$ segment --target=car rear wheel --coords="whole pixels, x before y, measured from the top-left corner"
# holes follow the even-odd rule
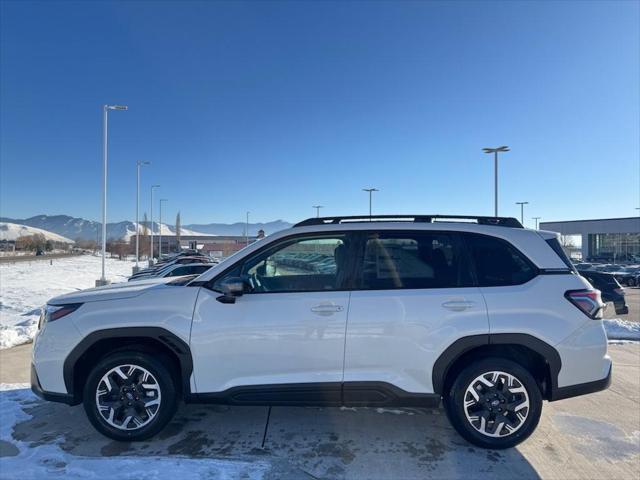
[[[513,447],[528,438],[537,426],[542,411],[542,397],[535,380],[527,370],[517,363],[504,358],[489,358],[465,367],[450,384],[444,399],[445,409],[452,424],[461,436],[475,445],[485,448],[500,449]]]
[[[122,351],[107,356],[100,361],[89,374],[83,393],[84,407],[90,421],[99,432],[112,439],[126,441],[144,440],[158,433],[172,418],[177,405],[174,381],[170,372],[161,361],[145,353],[133,351]]]

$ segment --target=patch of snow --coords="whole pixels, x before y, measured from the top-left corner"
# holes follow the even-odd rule
[[[229,480],[241,478],[256,480],[263,478],[270,468],[269,463],[262,461],[251,462],[236,460],[204,459],[194,459],[179,457],[146,456],[142,457],[127,456],[109,457],[86,457],[73,455],[61,449],[57,443],[35,446],[13,438],[12,433],[16,424],[31,419],[30,415],[24,412],[23,407],[39,401],[26,384],[0,384],[0,440],[9,443],[18,450],[17,455],[1,457],[0,474],[1,479],[29,480],[34,479],[76,479],[97,478],[132,479],[130,480],[165,478],[170,479],[196,479],[213,478],[223,480]],[[61,435],[57,441],[61,442],[65,439]]]
[[[617,318],[615,319],[607,319],[603,320],[606,333],[609,340],[623,340],[640,341],[640,322],[633,322]]]
[[[38,228],[19,224],[4,222],[0,222],[0,240],[12,240],[14,241],[18,238],[24,236],[29,236],[37,234],[41,234],[48,240],[57,242],[73,244],[76,243],[72,240],[52,232]]]
[[[0,264],[0,350],[31,341],[35,334],[41,307],[51,298],[65,293],[93,287],[96,279],[100,277],[101,267],[101,260],[100,256],[85,255],[70,258],[27,261],[8,264]],[[106,277],[113,282],[122,282],[131,274],[132,262],[106,258]]]

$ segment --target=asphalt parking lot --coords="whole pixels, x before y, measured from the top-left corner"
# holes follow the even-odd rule
[[[118,443],[102,437],[89,425],[82,408],[33,400],[21,407],[32,418],[16,425],[12,434],[13,440],[25,442],[35,448],[42,445],[56,445],[71,455],[88,457],[131,456],[174,456],[268,462],[272,466],[266,478],[389,479],[434,478],[519,479],[625,479],[640,478],[640,345],[636,343],[610,345],[610,352],[614,360],[614,377],[610,389],[592,395],[545,404],[539,428],[528,441],[516,448],[503,451],[491,451],[475,448],[460,438],[450,426],[442,409],[370,409],[274,407],[235,407],[208,405],[183,405],[170,425],[153,440],[137,443]],[[28,382],[30,345],[0,351],[0,383]]]

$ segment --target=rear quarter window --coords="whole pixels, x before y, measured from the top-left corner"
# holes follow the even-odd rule
[[[483,287],[519,285],[527,282],[536,276],[538,270],[528,258],[507,241],[486,235],[474,234],[465,234],[464,239],[475,270],[478,286]]]

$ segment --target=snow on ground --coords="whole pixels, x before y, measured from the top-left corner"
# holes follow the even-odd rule
[[[604,322],[605,329],[609,340],[629,340],[640,341],[640,322],[635,322],[619,319],[605,319]]]
[[[41,234],[48,240],[57,242],[73,244],[76,243],[72,240],[52,232],[34,227],[19,224],[4,222],[0,222],[0,240],[15,240],[20,237],[25,236],[29,236],[37,234]]]
[[[39,309],[51,298],[62,294],[93,287],[101,272],[101,257],[88,255],[50,260],[46,259],[29,262],[4,263],[0,265],[0,350],[31,341],[35,333],[40,312]],[[125,281],[127,276],[131,275],[132,262],[106,258],[106,277],[113,282]]]
[[[156,478],[179,479],[196,479],[213,478],[221,480],[242,479],[260,480],[270,468],[270,464],[260,461],[254,462],[214,459],[195,459],[176,457],[162,457],[158,456],[134,457],[121,456],[113,457],[86,457],[74,455],[66,452],[55,443],[48,443],[34,447],[24,442],[13,439],[12,432],[17,423],[30,419],[32,417],[23,411],[23,406],[27,406],[37,400],[26,384],[0,384],[0,445],[5,456],[1,457],[0,474],[1,479],[21,480],[40,479],[69,479],[110,478],[139,480]]]

